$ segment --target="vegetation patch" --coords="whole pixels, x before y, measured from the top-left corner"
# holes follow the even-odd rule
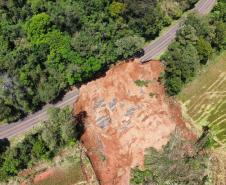
[[[158,93],[151,93],[153,92],[149,93],[149,95],[152,99],[155,94],[156,99],[158,97]]]
[[[165,84],[167,91],[169,95],[174,95],[178,94],[186,83],[193,80],[197,73],[200,67],[207,64],[208,59],[212,56],[215,51],[218,52],[224,50],[226,47],[226,31],[226,21],[223,16],[226,11],[226,4],[223,0],[213,7],[213,9],[210,15],[204,15],[196,10],[189,14],[185,20],[183,21],[183,25],[177,33],[177,39],[173,43],[169,45],[167,51],[161,56],[161,60],[165,63]]]
[[[22,136],[20,140],[16,142],[14,141],[13,145],[10,144],[10,141],[6,140],[1,140],[0,145],[1,145],[0,150],[0,182],[4,183],[5,182],[10,184],[10,182],[16,179],[22,182],[24,179],[29,177],[34,178],[35,174],[47,169],[51,169],[55,168],[60,165],[64,169],[68,167],[72,164],[77,165],[76,169],[79,169],[78,173],[80,174],[82,170],[78,167],[81,166],[81,153],[83,152],[84,148],[81,147],[77,137],[77,131],[76,127],[74,123],[73,110],[67,106],[63,109],[51,107],[47,110],[47,114],[49,115],[49,119],[46,121],[37,125],[35,132],[30,131]],[[29,176],[23,175],[17,178],[18,174],[26,173],[29,168],[32,172],[27,174]]]
[[[137,86],[144,87],[142,86],[148,87],[148,84],[153,83],[154,83],[154,82],[150,80],[148,81],[137,80],[134,82]]]
[[[212,183],[212,176],[211,169],[213,165],[211,155],[202,151],[206,148],[208,148],[211,146],[210,139],[212,135],[211,131],[205,132],[199,140],[199,141],[195,143],[191,141],[184,140],[182,136],[177,133],[179,129],[176,129],[175,133],[171,134],[171,138],[166,145],[162,146],[162,150],[157,150],[153,147],[146,149],[145,161],[144,162],[145,171],[140,171],[137,166],[135,169],[131,169],[131,175],[132,177],[130,181],[133,184],[190,184],[198,184]]]

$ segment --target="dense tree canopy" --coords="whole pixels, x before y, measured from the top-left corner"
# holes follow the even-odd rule
[[[170,95],[174,95],[179,93],[185,83],[193,79],[196,74],[198,70],[199,65],[205,64],[210,57],[213,52],[219,50],[226,49],[225,40],[226,42],[226,25],[223,18],[226,5],[226,2],[219,2],[213,7],[213,11],[207,15],[203,15],[197,11],[194,11],[188,15],[187,19],[182,22],[180,30],[178,31],[176,41],[169,45],[166,54],[161,57],[166,66],[165,83],[167,90]]]
[[[0,93],[1,109],[6,110],[1,112],[0,119],[7,121],[12,121],[33,110],[39,105],[53,101],[59,94],[63,90],[69,85],[74,85],[91,76],[100,70],[108,67],[119,59],[132,56],[144,46],[144,40],[153,39],[157,36],[164,26],[168,26],[173,19],[178,19],[183,11],[191,8],[199,0],[172,0],[169,7],[167,0],[120,0],[116,1],[110,0],[58,0],[54,1],[48,0],[10,0],[0,2]]]

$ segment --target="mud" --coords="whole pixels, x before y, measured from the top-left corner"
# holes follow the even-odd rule
[[[165,90],[162,84],[158,80],[159,73],[164,70],[159,61],[151,61],[142,65],[139,61],[134,60],[129,62],[114,66],[106,74],[106,76],[84,85],[80,89],[80,95],[78,100],[74,105],[74,112],[78,122],[82,122],[84,126],[84,132],[81,137],[82,144],[88,149],[87,154],[90,159],[97,177],[102,185],[128,185],[130,180],[130,169],[139,166],[141,170],[144,160],[145,148],[152,147],[159,149],[168,142],[170,133],[178,126],[181,128],[181,132],[185,135],[186,139],[191,139],[196,140],[196,137],[190,133],[186,127],[182,117],[179,105],[170,105],[170,101],[165,95]],[[150,81],[147,86],[139,87],[133,82],[137,80]],[[110,120],[106,119],[101,116],[110,116]],[[149,93],[156,93],[153,97],[149,96]]]

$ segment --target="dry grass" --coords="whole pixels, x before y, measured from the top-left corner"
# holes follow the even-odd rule
[[[219,148],[225,149],[226,141],[226,80],[226,51],[214,60],[209,61],[210,65],[202,69],[201,74],[196,79],[196,80],[187,85],[177,97],[178,100],[182,103],[184,110],[185,116],[190,118],[191,120],[200,131],[203,126],[209,126],[213,124],[218,124],[220,128],[219,132],[217,133],[216,140],[214,144],[214,148]]]

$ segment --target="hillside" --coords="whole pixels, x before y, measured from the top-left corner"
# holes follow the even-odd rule
[[[169,100],[165,95],[165,90],[163,86],[158,80],[159,73],[163,70],[159,61],[150,61],[149,63],[143,64],[136,60],[117,65],[109,70],[106,75],[81,87],[80,90],[80,96],[78,100],[74,105],[74,112],[77,118],[77,122],[84,124],[84,132],[80,140],[88,150],[87,154],[90,159],[97,177],[100,181],[100,183],[105,185],[116,184],[120,185],[125,184],[129,184],[130,176],[130,168],[137,166],[142,167],[144,160],[144,148],[153,147],[160,149],[162,145],[165,145],[170,138],[169,133],[174,130],[177,125],[181,128],[181,132],[185,135],[187,139],[197,140],[195,136],[189,133],[181,117],[180,108],[176,105],[169,105]],[[144,86],[140,87],[135,84],[136,80],[140,80],[144,82],[148,82],[146,87]]]

